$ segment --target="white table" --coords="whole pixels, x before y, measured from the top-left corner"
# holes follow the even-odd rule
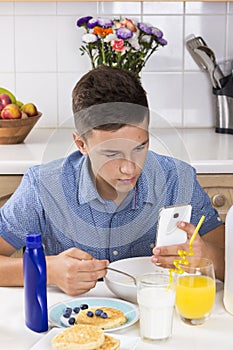
[[[214,350],[233,350],[233,317],[225,311],[222,301],[223,295],[222,284],[218,284],[216,300],[214,309],[210,319],[203,326],[190,326],[182,323],[175,313],[173,328],[173,334],[172,338],[165,342],[153,344],[140,341],[135,350],[161,350],[165,349],[170,350],[205,350],[209,349]],[[0,288],[0,303],[1,307],[0,328],[0,343],[1,349],[14,350],[28,350],[45,335],[43,334],[34,333],[27,328],[24,323],[24,292],[23,288],[15,288]],[[54,287],[48,287],[48,306],[71,298]],[[96,288],[82,296],[109,297],[115,297],[105,286],[103,282],[99,282]],[[139,321],[136,324],[117,333],[125,335],[135,336],[139,336]]]

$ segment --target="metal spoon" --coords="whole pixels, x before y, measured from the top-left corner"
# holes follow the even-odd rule
[[[200,49],[201,47],[200,45],[200,48],[198,48],[194,49],[194,51],[199,57],[199,59],[206,68],[204,69],[208,70],[211,82],[213,87],[215,88],[217,87],[217,83],[215,80],[213,75],[215,66],[213,61],[212,60],[206,52]]]
[[[220,79],[224,77],[224,75],[216,61],[216,57],[212,49],[207,46],[199,46],[198,49],[206,53],[210,58],[214,64],[213,77],[217,85],[217,87],[221,88],[221,86]]]
[[[207,55],[211,58],[214,63],[216,63],[216,58],[214,53],[212,49],[211,49],[207,46],[200,46],[197,48],[207,53]]]
[[[134,276],[120,270],[109,267],[106,268],[106,269],[114,272],[119,273],[128,277],[132,279],[133,280],[135,285],[137,285],[137,280],[135,276],[134,278]]]

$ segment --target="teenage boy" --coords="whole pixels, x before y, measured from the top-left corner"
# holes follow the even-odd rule
[[[210,257],[213,261],[217,278],[223,279],[224,271],[224,227],[215,210],[211,205],[208,197],[196,180],[195,170],[187,164],[174,158],[159,155],[149,150],[149,112],[146,94],[137,78],[130,72],[116,68],[111,68],[102,66],[85,74],[76,85],[73,91],[73,108],[76,130],[73,136],[78,149],[66,158],[30,168],[24,176],[19,188],[1,210],[0,217],[0,285],[5,286],[23,285],[22,259],[16,259],[9,257],[15,250],[24,247],[27,232],[42,232],[47,264],[47,276],[48,284],[54,284],[70,295],[76,295],[86,292],[95,286],[97,280],[105,276],[107,267],[110,261],[136,256],[152,255],[152,262],[164,266],[171,266],[173,261],[177,256],[178,249],[188,249],[189,241],[197,223],[202,215],[207,216],[193,245],[196,256]],[[159,209],[164,206],[190,202],[192,209],[191,223],[180,222],[179,227],[187,233],[187,240],[185,244],[166,247],[154,247]]]

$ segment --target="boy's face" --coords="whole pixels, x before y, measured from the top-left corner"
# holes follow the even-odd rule
[[[79,149],[84,155],[89,156],[93,174],[94,174],[96,181],[96,186],[99,193],[103,198],[113,200],[120,196],[125,196],[135,185],[142,170],[147,154],[149,143],[149,137],[147,121],[145,121],[137,125],[128,125],[124,126],[118,130],[111,131],[97,130],[94,129],[88,136],[86,142],[81,138],[76,139],[76,143]]]

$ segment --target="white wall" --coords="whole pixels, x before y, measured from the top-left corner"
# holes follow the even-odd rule
[[[207,73],[200,70],[189,54],[185,46],[185,39],[189,34],[201,35],[216,54],[218,62],[228,59],[233,59],[233,3],[217,2],[103,2],[0,2],[0,85],[13,91],[19,99],[25,102],[34,102],[44,114],[37,127],[73,126],[71,108],[71,92],[76,82],[85,72],[91,68],[88,58],[81,56],[79,48],[83,31],[76,26],[76,21],[79,17],[87,15],[112,17],[119,15],[147,22],[162,29],[168,42],[167,46],[159,49],[149,61],[142,75],[142,83],[147,92],[151,108],[156,111],[171,124],[178,127],[211,127],[215,125],[214,106],[210,82]]]

